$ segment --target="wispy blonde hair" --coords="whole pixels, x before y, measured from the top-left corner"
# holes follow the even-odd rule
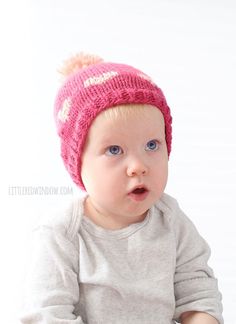
[[[145,104],[123,104],[125,105],[120,105],[109,108],[102,112],[98,117],[102,118],[106,118],[108,120],[116,120],[121,117],[124,121],[128,119],[128,117],[136,117],[141,115],[143,117],[149,113],[148,110],[149,108],[157,109],[157,108],[151,105]]]

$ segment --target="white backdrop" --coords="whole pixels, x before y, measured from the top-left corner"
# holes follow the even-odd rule
[[[1,267],[1,323],[18,324],[16,317],[20,310],[30,248],[31,229],[40,216],[49,210],[66,203],[77,191],[63,167],[59,154],[59,146],[53,119],[53,104],[55,93],[59,85],[56,70],[68,56],[82,50],[100,55],[105,59],[134,65],[150,75],[164,91],[173,114],[173,147],[169,164],[170,168],[169,181],[166,191],[177,198],[181,206],[210,244],[212,251],[210,265],[214,268],[223,296],[225,322],[230,324],[235,322],[234,310],[236,303],[236,217],[234,204],[236,196],[236,101],[235,97],[236,75],[236,3],[232,0],[126,0],[112,1],[66,0],[14,1],[10,0],[0,7],[1,41],[1,125],[0,129],[1,149],[1,233],[0,237]],[[33,194],[25,191],[42,187],[59,191],[49,194]]]

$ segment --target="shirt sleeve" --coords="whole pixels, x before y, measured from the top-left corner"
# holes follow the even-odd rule
[[[24,305],[20,320],[22,324],[83,324],[82,318],[74,313],[75,306],[79,301],[79,295],[78,272],[79,268],[78,247],[76,248],[74,243],[67,238],[64,231],[41,225],[34,232],[34,243],[33,252],[30,269],[27,282],[28,282],[25,297]]]
[[[208,313],[217,319],[220,324],[223,324],[222,311],[221,294],[218,289],[218,285],[217,280],[214,276],[212,269],[208,265],[208,260],[210,256],[210,249],[205,240],[201,237],[193,224],[178,207],[174,225],[176,240],[176,267],[174,279],[174,287],[176,304],[175,315],[174,319],[178,322],[181,314],[187,311],[198,311]]]

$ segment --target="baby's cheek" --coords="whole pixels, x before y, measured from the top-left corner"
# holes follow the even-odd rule
[[[157,172],[157,173],[153,178],[154,182],[155,180],[155,185],[158,190],[162,192],[165,188],[167,183],[168,175],[168,169],[162,169]]]

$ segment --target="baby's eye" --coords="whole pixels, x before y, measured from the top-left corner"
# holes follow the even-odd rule
[[[123,152],[121,147],[117,145],[111,145],[113,146],[108,147],[106,151],[106,154],[109,155],[119,155],[123,153],[121,152]]]
[[[154,151],[158,150],[159,146],[158,141],[156,140],[150,140],[146,145],[145,150],[150,151]]]

